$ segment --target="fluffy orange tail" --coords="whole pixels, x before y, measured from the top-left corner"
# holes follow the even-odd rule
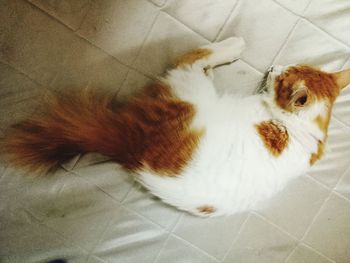
[[[198,143],[203,131],[190,130],[189,125],[195,113],[193,106],[172,96],[168,88],[160,85],[154,85],[114,110],[112,106],[112,96],[95,91],[87,90],[81,93],[54,97],[50,99],[45,108],[46,113],[41,116],[35,116],[12,127],[5,136],[3,143],[3,148],[6,160],[16,166],[44,173],[56,168],[59,163],[64,163],[79,153],[96,152],[112,158],[126,169],[135,170],[146,164],[153,169],[165,174],[176,174],[186,165]]]
[[[80,153],[95,151],[107,154],[111,143],[118,143],[118,141],[112,141],[120,139],[119,130],[120,123],[117,118],[116,113],[111,110],[111,98],[113,97],[89,90],[78,94],[65,95],[51,97],[46,104],[44,109],[45,113],[39,116],[35,116],[29,119],[19,123],[10,128],[6,135],[2,145],[5,159],[15,166],[22,167],[40,172],[47,172],[56,167],[60,163],[66,162],[74,156]]]

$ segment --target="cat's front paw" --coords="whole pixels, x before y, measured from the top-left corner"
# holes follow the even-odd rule
[[[235,60],[239,58],[241,54],[244,50],[246,46],[244,39],[241,37],[230,37],[218,43],[223,48],[226,50],[227,54],[230,58],[231,61]]]

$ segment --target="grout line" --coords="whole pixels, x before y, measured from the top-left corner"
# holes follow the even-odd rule
[[[287,262],[294,253],[299,246],[299,241],[296,245],[285,259],[283,262],[286,263],[287,263]]]
[[[310,231],[313,225],[316,221],[318,217],[321,213],[322,212],[324,207],[331,197],[332,193],[332,191],[330,191],[328,195],[313,218],[310,224],[306,230],[303,235],[299,240],[304,242],[304,240],[307,235]]]
[[[185,27],[189,30],[201,37],[205,40],[206,40],[210,43],[212,43],[212,41],[211,41],[207,38],[199,33],[195,31],[191,28],[189,27],[185,24],[175,18],[169,14],[164,11],[160,10],[164,13],[180,24]],[[256,68],[252,65],[246,61],[241,58],[238,59],[240,60],[250,67],[251,68],[257,72],[263,75],[264,75],[264,72],[263,72]]]
[[[338,123],[338,124],[342,126],[342,128],[347,130],[347,132],[350,132],[350,127],[336,116],[337,115],[332,114],[332,119],[336,120]]]
[[[74,171],[70,171],[64,168],[66,171],[76,176],[84,181],[90,185],[95,186],[97,188],[112,199],[113,201],[117,202],[118,205],[122,205],[120,204],[122,203],[113,196],[104,190],[99,186],[95,184],[84,178],[84,176],[83,176],[78,173]]]
[[[270,224],[288,236],[296,241],[297,241],[300,239],[295,236],[291,234],[275,223],[273,222],[269,219],[259,213],[255,211],[253,211],[252,214],[253,214],[261,219],[267,223]]]
[[[143,50],[146,43],[150,37],[156,23],[159,17],[161,12],[163,11],[159,10],[157,14],[152,22],[152,23],[147,33],[144,38],[138,51],[134,59],[130,64],[133,66],[139,57],[142,51]]]
[[[92,6],[92,1],[90,0],[88,3],[89,7],[88,7],[86,12],[80,22],[76,30],[73,30],[74,34],[75,33],[79,30],[80,30],[88,15],[93,5]]]
[[[216,42],[219,38],[226,27],[226,26],[231,19],[236,9],[236,7],[237,9],[240,3],[240,0],[237,0],[237,1],[231,9],[230,12],[225,20],[223,24],[217,33],[214,39],[214,42]]]
[[[302,12],[302,16],[303,18],[305,14],[309,8],[311,4],[314,0],[309,0],[308,4],[306,6]]]
[[[150,78],[152,78],[152,76],[151,76],[145,72],[143,72],[140,70],[136,68],[135,68],[131,65],[125,63],[121,61],[117,58],[111,54],[110,55],[107,51],[96,45],[86,38],[81,35],[76,32],[78,31],[74,31],[69,27],[61,21],[45,12],[41,9],[35,5],[30,2],[27,2],[36,9],[48,16],[66,28],[70,31],[71,31],[73,35],[82,40],[91,46],[99,50],[103,53],[111,58],[123,66],[124,66],[127,68],[135,71]]]
[[[303,17],[301,19],[307,22],[311,25],[316,29],[326,35],[334,40],[340,44],[344,46],[348,49],[350,49],[350,46],[339,39],[332,34],[327,31],[324,29],[315,24],[307,18]]]
[[[0,63],[2,63],[10,67],[17,72],[27,78],[33,82],[37,85],[46,90],[47,91],[49,91],[49,89],[44,85],[38,82],[34,79],[32,78],[27,74],[18,68],[6,61],[0,58]]]
[[[219,260],[213,256],[211,255],[207,252],[198,247],[185,239],[181,238],[183,237],[178,236],[175,234],[172,233],[169,235],[173,236],[173,237],[178,239],[185,243],[189,246],[193,248],[199,252],[200,252],[216,262],[219,262]]]
[[[177,23],[181,25],[187,29],[188,30],[194,33],[202,38],[208,42],[207,44],[212,43],[212,41],[211,40],[204,36],[200,33],[191,28],[187,25],[181,21],[171,15],[170,14],[163,10],[161,10],[161,12],[169,17]]]
[[[132,214],[133,214],[141,218],[150,224],[154,226],[159,229],[160,229],[165,232],[170,233],[170,230],[163,228],[165,227],[161,225],[155,221],[145,216],[131,208],[126,206],[125,204],[120,204],[120,206]],[[179,219],[181,216],[181,214],[179,214]]]
[[[149,3],[160,9],[167,5],[167,4],[169,1],[168,0],[164,0],[164,3],[163,3],[159,5],[158,5],[152,1],[151,0],[147,0]]]
[[[107,231],[111,225],[114,218],[112,213],[110,217],[110,218],[107,224],[106,223],[106,227],[102,232],[101,230],[101,235],[97,241],[94,247],[89,250],[88,253],[88,258],[86,259],[90,260],[89,259],[92,255],[92,254],[95,250],[97,247],[101,242]]]
[[[301,18],[299,17],[296,21],[291,30],[286,37],[280,48],[276,53],[276,54],[273,58],[271,63],[270,63],[272,66],[279,57],[282,52],[286,46],[288,42],[291,38],[295,30],[299,23]]]
[[[314,23],[304,16],[305,13],[311,4],[313,0],[309,1],[308,5],[305,8],[302,13],[302,15],[300,15],[289,9],[284,6],[275,0],[270,0],[272,1],[281,7],[285,10],[295,15],[300,17],[300,19],[304,20],[320,31],[324,33],[328,36],[340,43],[348,48],[350,48],[350,46],[342,41],[324,29]]]
[[[337,262],[333,260],[319,251],[310,246],[303,242],[300,243],[300,244],[306,247],[314,252],[319,255],[324,257],[330,261],[330,262],[335,263]]]
[[[177,220],[174,225],[170,230],[168,233],[168,235],[162,246],[159,251],[154,260],[153,263],[156,263],[159,258],[161,253],[164,249],[166,246],[171,236],[171,234],[175,229],[179,223],[182,218],[184,217],[184,213],[182,213]]]
[[[350,61],[350,55],[345,61],[342,67],[340,68],[342,69],[346,69],[344,68],[346,64]]]
[[[235,238],[232,241],[229,247],[229,248],[224,255],[221,261],[221,262],[225,261],[225,260],[231,251],[233,247],[234,243],[235,244],[243,230],[252,214],[251,211],[247,216],[246,218],[240,227],[237,233]]]

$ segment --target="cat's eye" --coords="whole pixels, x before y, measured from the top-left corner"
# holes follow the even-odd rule
[[[307,101],[308,98],[307,95],[302,95],[304,96],[300,96],[294,103],[295,106],[300,106],[298,107],[304,106]]]

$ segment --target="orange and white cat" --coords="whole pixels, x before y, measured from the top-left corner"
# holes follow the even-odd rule
[[[245,46],[243,39],[231,37],[221,42],[211,44],[190,52],[179,58],[172,69],[163,78],[120,106],[114,108],[112,97],[97,91],[86,91],[80,94],[56,97],[51,100],[44,115],[30,118],[12,127],[5,138],[4,147],[8,160],[15,165],[35,170],[48,171],[79,153],[96,152],[110,157],[124,169],[130,171],[140,183],[165,202],[178,208],[200,216],[217,216],[248,210],[259,201],[267,198],[279,191],[293,178],[301,175],[322,156],[327,138],[327,131],[333,104],[340,91],[350,83],[350,69],[332,74],[304,65],[270,67],[264,91],[247,97],[218,96],[212,81],[212,68],[238,59]]]

